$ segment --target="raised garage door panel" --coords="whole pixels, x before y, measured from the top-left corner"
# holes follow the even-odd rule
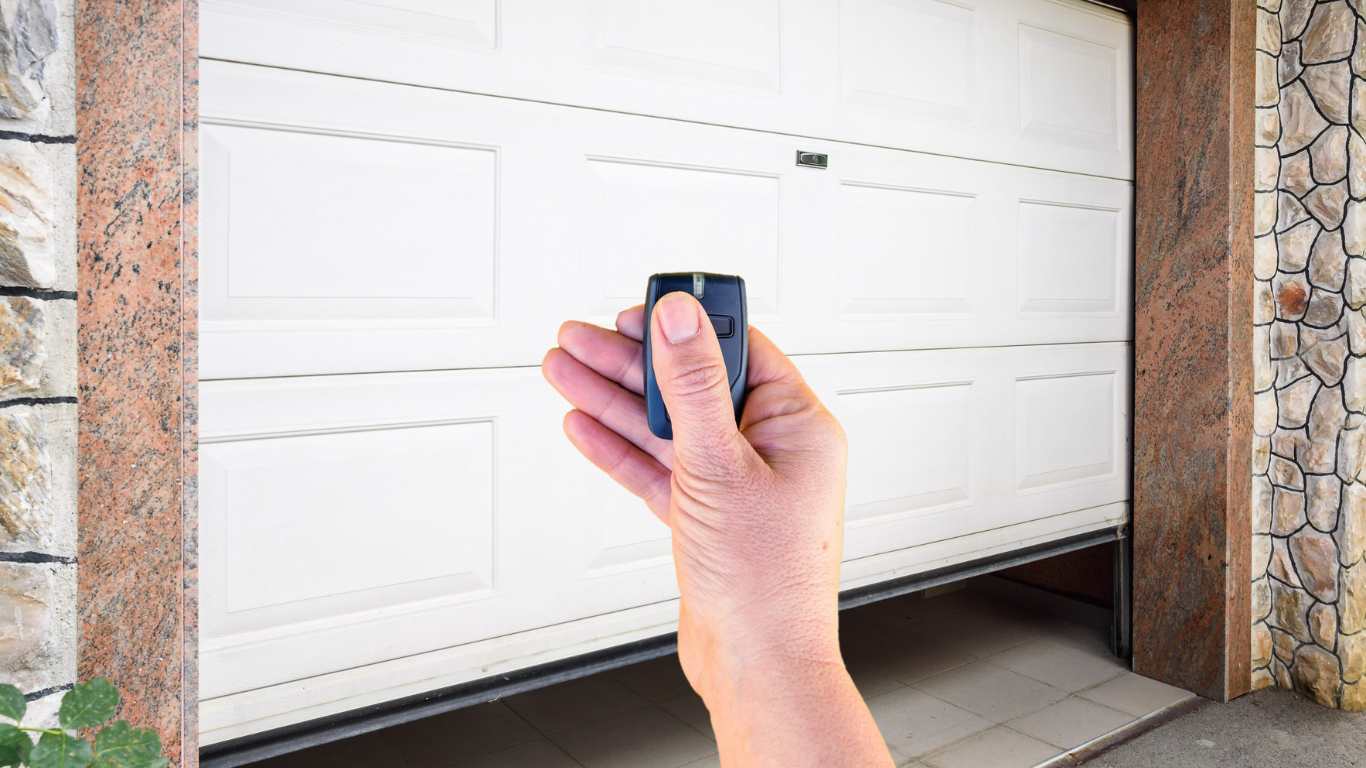
[[[1131,26],[1119,13],[1068,0],[562,0],[205,0],[202,4],[201,54],[206,57],[816,137],[933,152],[1130,179]]]
[[[1130,338],[1131,186],[1126,182],[973,161],[477,96],[208,62],[203,66],[201,336],[204,378],[536,365],[565,317],[609,323],[617,312],[640,302],[649,273],[702,268],[746,277],[753,321],[791,354],[1123,340]],[[792,160],[798,147],[830,153],[829,170],[798,169]]]
[[[640,503],[575,454],[558,429],[565,406],[534,369],[319,377],[203,384],[201,395],[202,696],[212,698],[677,598],[668,530]],[[845,561],[899,552],[911,559],[915,547],[1125,501],[1128,481],[1128,344],[1104,344],[798,357],[811,385],[843,422],[851,445]]]

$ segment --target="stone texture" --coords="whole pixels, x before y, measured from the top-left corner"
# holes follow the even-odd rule
[[[0,118],[25,118],[38,110],[46,101],[46,94],[43,89],[46,59],[58,49],[57,14],[51,0],[11,0],[3,5],[3,22],[0,26]]]
[[[1366,633],[1360,633],[1353,635],[1337,635],[1337,653],[1342,663],[1342,676],[1345,683],[1352,683],[1358,681],[1366,671]]]
[[[1313,179],[1320,184],[1331,184],[1344,180],[1347,175],[1349,129],[1345,126],[1333,126],[1324,132],[1309,148]]]
[[[1359,413],[1366,412],[1366,364],[1363,364],[1360,358],[1349,358],[1346,363],[1343,381],[1343,391],[1344,403],[1348,411]]]
[[[1301,77],[1324,118],[1333,123],[1346,125],[1351,118],[1350,101],[1353,81],[1349,63],[1345,61],[1335,63],[1310,66],[1306,66]]]
[[[1270,663],[1273,651],[1271,631],[1263,624],[1257,624],[1253,626],[1252,649],[1252,663],[1254,667],[1263,667]]]
[[[1287,274],[1282,272],[1277,274],[1272,283],[1272,289],[1276,298],[1278,319],[1289,321],[1298,321],[1303,317],[1309,306],[1310,290],[1306,276],[1302,273]]]
[[[1271,533],[1276,536],[1287,536],[1301,527],[1307,522],[1304,493],[1277,487],[1273,487],[1273,501]]]
[[[1310,281],[1314,286],[1334,291],[1342,290],[1346,274],[1347,256],[1343,249],[1340,232],[1328,231],[1321,233],[1315,240],[1311,249],[1308,265]]]
[[[1346,210],[1344,215],[1342,236],[1344,249],[1349,255],[1358,256],[1366,255],[1366,215],[1363,211],[1362,203],[1355,200],[1347,201]]]
[[[1270,478],[1273,485],[1289,489],[1301,491],[1305,489],[1305,478],[1297,465],[1291,460],[1278,456],[1272,456],[1270,470]]]
[[[1255,155],[1255,187],[1257,191],[1275,191],[1278,182],[1280,167],[1280,159],[1274,148],[1257,148]],[[1344,156],[1345,154],[1345,140],[1344,142]]]
[[[1339,709],[1350,712],[1359,712],[1366,708],[1366,685],[1358,683],[1353,685],[1344,685],[1341,690],[1339,701]]]
[[[1277,247],[1279,254],[1278,268],[1283,272],[1294,273],[1304,270],[1308,263],[1313,246],[1321,230],[1320,224],[1312,220],[1306,220],[1301,223],[1286,230],[1282,230],[1276,237]]]
[[[1336,454],[1339,435],[1348,415],[1343,405],[1341,388],[1325,387],[1315,396],[1308,424],[1308,443],[1302,453],[1297,456],[1304,470],[1316,474],[1328,474],[1336,472]]]
[[[1302,320],[1306,325],[1317,328],[1327,328],[1338,323],[1342,316],[1345,303],[1341,294],[1321,289],[1311,289],[1310,300],[1304,316]]]
[[[1297,688],[1325,706],[1336,707],[1341,679],[1337,657],[1321,648],[1311,645],[1301,647],[1297,652],[1294,667],[1294,679]]]
[[[1292,429],[1302,427],[1307,423],[1309,407],[1321,385],[1319,381],[1312,377],[1306,377],[1277,392],[1279,418],[1278,422],[1279,426]],[[1366,366],[1363,366],[1363,374],[1366,374]],[[1366,390],[1362,397],[1366,400]]]
[[[1349,133],[1348,150],[1350,168],[1366,169],[1366,141],[1353,129]],[[1366,171],[1349,174],[1349,190],[1352,197],[1356,199],[1361,199],[1366,196]]]
[[[1349,345],[1346,333],[1335,338],[1319,341],[1315,345],[1303,347],[1302,358],[1306,366],[1322,381],[1329,386],[1336,386],[1342,379],[1345,369],[1345,362],[1349,352]],[[1341,314],[1341,307],[1339,297],[1336,311]],[[1307,321],[1313,313],[1312,311],[1305,316]]]
[[[1254,410],[1253,428],[1255,435],[1268,436],[1275,430],[1278,417],[1277,400],[1277,393],[1272,389],[1267,391],[1255,394],[1253,400]]]
[[[1254,93],[1255,104],[1260,107],[1268,107],[1276,105],[1279,99],[1278,66],[1276,60],[1269,54],[1259,51],[1256,56],[1255,95]]]
[[[1299,328],[1294,323],[1278,322],[1272,324],[1271,338],[1273,358],[1278,359],[1294,356],[1298,351]]]
[[[1286,664],[1293,664],[1298,643],[1294,637],[1282,631],[1271,630],[1273,657]]]
[[[1311,215],[1300,199],[1291,194],[1282,192],[1277,199],[1276,232],[1283,233],[1298,225],[1311,219]],[[1313,235],[1306,239],[1312,244]],[[1299,263],[1303,263],[1303,258],[1295,260]],[[1282,259],[1287,258],[1282,254]]]
[[[50,542],[52,533],[52,511],[50,505],[52,493],[52,468],[46,419],[41,412],[30,407],[13,407],[0,410],[0,550],[41,549]]]
[[[80,141],[75,146],[81,209],[77,224],[81,376],[79,582],[80,672],[82,679],[103,673],[117,680],[123,699],[120,717],[158,730],[173,765],[194,768],[197,762],[197,502],[197,336],[197,115],[197,2],[177,0],[133,3],[103,0],[82,3],[75,35]],[[130,458],[138,463],[137,472],[127,471]],[[124,201],[135,201],[135,216]]]
[[[1251,598],[1251,617],[1254,622],[1262,622],[1269,616],[1272,609],[1271,589],[1269,580],[1263,576],[1254,583]]]
[[[42,690],[66,680],[71,673],[71,653],[61,653],[61,639],[70,640],[70,614],[62,626],[60,612],[70,608],[70,598],[62,592],[70,592],[70,581],[60,578],[63,567],[46,564],[0,563],[0,615],[5,617],[0,624],[0,670],[4,670],[4,681],[24,691]]]
[[[1281,159],[1278,182],[1280,189],[1294,196],[1302,196],[1311,190],[1316,184],[1313,173],[1312,153],[1310,149],[1306,149]]]
[[[45,318],[42,303],[20,296],[10,297],[0,297],[0,398],[24,395],[34,392],[38,389],[43,364],[47,357],[44,341],[45,337]]]
[[[1258,19],[1257,26],[1257,48],[1268,53],[1272,58],[1280,53],[1282,45],[1280,24],[1278,14],[1259,8],[1257,15]]]
[[[1273,610],[1269,620],[1273,626],[1288,633],[1300,642],[1313,642],[1309,633],[1307,614],[1314,600],[1303,590],[1283,583],[1272,583]],[[1273,565],[1276,558],[1273,554]]]
[[[1341,599],[1338,607],[1340,632],[1348,634],[1357,633],[1366,628],[1366,563],[1358,563],[1351,566],[1345,567],[1340,571],[1340,587]]]
[[[1273,538],[1268,535],[1252,535],[1252,570],[1256,573],[1267,573],[1274,549]]]
[[[1256,328],[1253,335],[1254,365],[1254,387],[1258,392],[1271,387],[1275,379],[1270,353],[1270,325]]]
[[[1266,235],[1274,231],[1277,210],[1276,193],[1254,193],[1254,233],[1259,237]]]
[[[1321,184],[1304,197],[1304,204],[1309,213],[1326,229],[1336,229],[1342,224],[1344,213],[1344,205],[1348,197],[1347,184],[1345,180],[1335,184]]]
[[[1301,582],[1306,590],[1317,599],[1324,602],[1336,602],[1338,595],[1338,551],[1333,538],[1328,534],[1305,527],[1289,539],[1289,549]]]
[[[1311,475],[1306,478],[1306,515],[1310,524],[1319,531],[1332,532],[1336,526],[1341,497],[1342,482],[1335,475]]]
[[[1270,282],[1265,280],[1254,281],[1254,309],[1253,318],[1256,325],[1269,327],[1270,322],[1275,319],[1275,303]],[[1268,356],[1270,350],[1268,345]]]
[[[1256,126],[1257,134],[1256,145],[1260,147],[1267,147],[1274,148],[1280,136],[1279,116],[1275,108],[1261,107],[1256,110]]]
[[[1277,67],[1279,83],[1283,86],[1298,78],[1303,70],[1303,66],[1300,59],[1301,46],[1298,40],[1282,46],[1282,50],[1277,62]]]
[[[1359,309],[1366,304],[1366,259],[1356,258],[1348,259],[1344,289],[1344,298],[1347,304],[1353,309]]]
[[[1366,454],[1363,449],[1366,438],[1366,429],[1345,427],[1339,436],[1337,450],[1336,473],[1345,482],[1351,482],[1359,476],[1363,458]]]
[[[57,276],[52,246],[52,228],[57,215],[50,192],[52,185],[45,162],[31,144],[14,141],[0,142],[0,284],[47,288],[53,285]]]
[[[1284,0],[1280,10],[1280,19],[1282,30],[1283,41],[1291,41],[1301,37],[1310,21],[1316,0]]]
[[[1335,530],[1335,536],[1339,550],[1340,565],[1349,566],[1361,559],[1366,552],[1366,486],[1359,482],[1355,482],[1346,485],[1344,491],[1343,512],[1339,524]]]
[[[1351,10],[1343,0],[1317,5],[1301,38],[1301,60],[1307,64],[1317,64],[1347,58],[1351,52],[1354,40],[1356,18]],[[1259,29],[1259,42],[1262,34]]]
[[[1335,651],[1337,643],[1337,624],[1335,608],[1331,604],[1317,603],[1311,607],[1308,615],[1310,632],[1314,642],[1329,651]]]
[[[1281,100],[1279,106],[1282,134],[1280,146],[1282,155],[1289,155],[1307,147],[1330,125],[1320,113],[1303,82],[1297,81],[1281,89]]]

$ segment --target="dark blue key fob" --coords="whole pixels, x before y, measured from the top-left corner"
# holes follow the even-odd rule
[[[738,425],[744,402],[747,374],[748,340],[747,306],[744,280],[738,276],[691,272],[655,274],[649,279],[645,304],[644,353],[645,394],[650,431],[659,438],[672,440],[672,425],[657,383],[652,362],[651,339],[651,316],[655,303],[664,294],[676,291],[690,293],[698,300],[710,318],[718,338],[726,366],[735,415]]]

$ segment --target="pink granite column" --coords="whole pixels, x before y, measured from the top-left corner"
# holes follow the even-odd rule
[[[197,765],[195,446],[196,442],[196,286],[197,0],[81,0],[76,17],[77,77],[79,392],[79,677],[108,676],[125,694],[122,717],[157,728],[175,765]]]
[[[1256,5],[1238,0],[1138,0],[1136,22],[1136,155],[1133,629],[1135,671],[1219,701],[1247,692],[1250,681],[1250,496],[1252,416],[1252,361],[1253,137]]]

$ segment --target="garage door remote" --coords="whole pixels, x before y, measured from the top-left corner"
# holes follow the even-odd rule
[[[654,274],[649,278],[645,307],[644,359],[645,389],[648,422],[652,433],[662,439],[673,439],[672,425],[655,378],[651,350],[651,315],[655,304],[660,297],[669,292],[690,292],[700,303],[711,320],[719,341],[726,366],[737,425],[743,408],[747,374],[748,340],[747,306],[744,280],[737,276],[696,272]]]

